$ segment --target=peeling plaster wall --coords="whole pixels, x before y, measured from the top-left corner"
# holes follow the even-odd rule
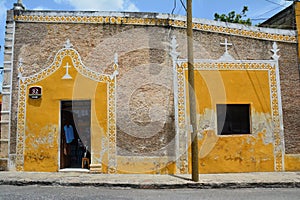
[[[263,140],[265,135],[262,133],[257,136],[218,136],[212,131],[206,131],[202,133],[204,137],[199,141],[200,149],[200,158],[199,167],[200,173],[204,173],[247,172],[255,172],[274,171],[274,163],[273,146],[271,143],[265,144]]]
[[[207,70],[203,71],[195,71],[196,108],[197,106],[197,119],[199,130],[199,154],[200,158],[199,167],[201,173],[239,172],[266,171],[274,171],[274,140],[272,120],[270,92],[269,79],[269,75],[268,71],[232,71],[228,70],[224,71],[211,71]],[[217,135],[217,121],[216,104],[250,104],[251,114],[250,113],[251,134],[239,135]],[[191,155],[189,150],[189,161]]]
[[[91,100],[91,130],[92,158],[91,163],[94,164],[103,163],[107,165],[108,161],[104,157],[103,153],[101,153],[105,147],[100,145],[99,141],[104,141],[108,140],[107,129],[108,129],[107,124],[108,119],[107,114],[107,83],[97,82],[86,77],[77,72],[70,57],[64,57],[60,63],[59,69],[51,75],[38,82],[28,85],[28,89],[31,86],[38,86],[42,87],[42,97],[39,99],[29,99],[27,90],[26,97],[26,114],[25,131],[24,154],[24,171],[58,171],[60,168],[59,157],[62,150],[60,146],[60,141],[61,133],[60,129],[62,125],[60,119],[60,104],[61,100]],[[62,79],[66,72],[66,69],[62,66],[66,66],[66,62],[70,64],[69,74],[74,78],[70,79]]]
[[[58,124],[52,125],[47,125],[43,127],[36,123],[32,124],[29,121],[26,128],[27,132],[25,142],[25,153],[24,160],[25,164],[24,169],[26,171],[58,171],[58,160],[57,155],[59,142],[58,141]]]

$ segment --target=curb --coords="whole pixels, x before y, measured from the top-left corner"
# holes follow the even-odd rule
[[[238,183],[240,182],[234,183],[231,182],[227,183],[198,183],[166,184],[165,183],[161,184],[143,184],[121,183],[116,183],[100,182],[96,183],[90,182],[64,182],[63,180],[59,181],[46,181],[24,180],[0,180],[0,185],[28,186],[34,185],[45,186],[59,186],[82,187],[86,187],[91,186],[95,187],[112,188],[116,188],[139,189],[221,189],[219,188],[226,189],[232,189],[255,188],[300,188],[300,183],[298,182],[248,182]]]

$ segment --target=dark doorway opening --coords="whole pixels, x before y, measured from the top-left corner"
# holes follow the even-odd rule
[[[76,101],[61,101],[61,140],[60,163],[60,169],[69,168],[82,168],[89,169],[89,166],[91,158],[90,150],[91,148],[90,136],[91,114],[91,100],[78,100]]]

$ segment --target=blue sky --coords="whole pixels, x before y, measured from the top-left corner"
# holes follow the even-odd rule
[[[172,14],[185,15],[185,11],[179,0],[23,0],[23,3],[28,10],[82,10],[127,11],[152,12],[167,13],[171,13],[174,7],[174,2],[176,1],[176,6]],[[283,9],[291,4],[291,1],[279,0],[193,0],[193,16],[197,18],[213,19],[214,13],[227,13],[233,10],[240,12],[245,4],[249,9],[247,16],[253,20],[253,23],[257,23],[263,21],[262,19],[266,19]],[[0,66],[3,66],[3,60],[4,38],[5,26],[6,10],[11,9],[17,0],[0,0],[0,43],[1,47],[0,56]],[[181,0],[185,3],[187,0]]]

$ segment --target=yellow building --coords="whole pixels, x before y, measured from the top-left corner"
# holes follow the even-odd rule
[[[3,170],[32,171],[86,171],[102,173],[158,173],[162,174],[191,173],[191,165],[189,107],[187,73],[185,21],[182,17],[164,14],[137,13],[43,11],[23,10],[22,6],[16,4],[14,9],[7,12],[7,20],[4,69],[3,100],[1,126],[1,140],[0,165]],[[296,154],[286,157],[286,147],[296,152],[295,141],[288,139],[293,132],[288,127],[297,126],[294,121],[289,119],[284,98],[289,98],[289,90],[285,82],[288,78],[288,70],[297,67],[297,44],[296,33],[290,30],[268,29],[204,20],[194,19],[195,65],[195,90],[197,105],[197,127],[199,150],[199,173],[254,172],[297,170],[298,159]]]

